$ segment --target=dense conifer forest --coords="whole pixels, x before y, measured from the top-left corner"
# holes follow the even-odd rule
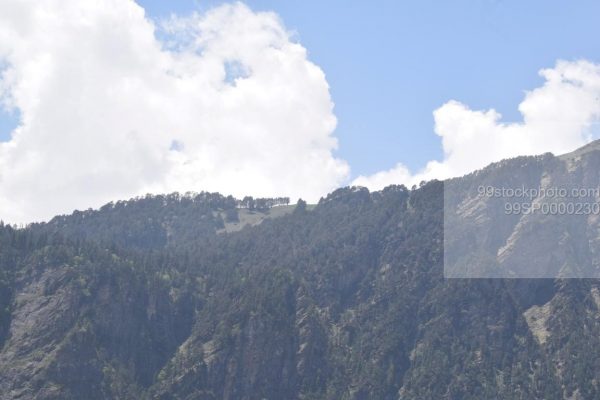
[[[212,193],[149,196],[115,203],[21,228],[0,225],[0,398],[73,399],[473,399],[599,399],[598,376],[600,355],[600,285],[594,280],[555,280],[443,279],[443,182],[433,181],[411,190],[397,185],[372,193],[363,188],[341,188],[311,206],[302,201],[291,207],[288,199],[272,199],[268,206],[250,207],[235,199]],[[233,233],[223,229],[228,220],[238,220],[256,212],[264,217]]]

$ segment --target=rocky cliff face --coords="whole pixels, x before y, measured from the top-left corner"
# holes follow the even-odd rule
[[[227,234],[221,215],[232,214],[231,202],[218,195],[151,197],[60,218],[21,230],[0,226],[0,399],[520,399],[600,399],[598,384],[600,367],[600,285],[597,280],[535,279],[444,279],[444,194],[469,217],[453,240],[477,239],[492,267],[497,265],[498,248],[507,247],[508,238],[518,236],[505,259],[516,265],[526,260],[515,249],[529,237],[520,216],[505,219],[466,189],[512,175],[537,185],[551,171],[579,175],[593,183],[598,170],[592,171],[600,152],[589,148],[570,159],[549,155],[509,160],[453,182],[457,189],[444,191],[443,182],[431,182],[413,191],[394,186],[373,194],[364,189],[339,189],[310,210],[302,208],[276,218],[260,218],[261,224]],[[551,235],[536,240],[544,253],[556,237]],[[587,229],[584,236],[592,243],[596,231]]]
[[[450,277],[553,278],[600,278],[600,142],[594,142],[575,152],[558,157],[548,154],[536,157],[523,157],[499,163],[465,177],[451,180],[445,183],[445,201],[444,206],[446,273]]]

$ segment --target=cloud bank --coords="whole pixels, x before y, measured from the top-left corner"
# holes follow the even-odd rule
[[[0,99],[5,110],[18,110],[21,118],[9,141],[0,144],[0,218],[12,223],[41,220],[79,208],[95,207],[109,201],[152,192],[217,191],[238,196],[249,195],[261,196],[282,195],[313,200],[342,184],[349,177],[349,165],[332,155],[337,145],[333,132],[337,123],[323,70],[308,60],[305,48],[295,42],[275,13],[254,12],[242,4],[224,5],[201,14],[180,18],[174,17],[158,26],[145,16],[143,9],[132,1],[115,0],[93,1],[65,0],[5,0],[0,3]]]
[[[346,162],[334,156],[336,120],[325,74],[308,59],[306,49],[296,42],[275,13],[254,12],[241,3],[220,6],[206,12],[154,23],[135,2],[120,0],[87,1],[71,0],[3,0],[0,4],[0,104],[7,112],[18,111],[20,121],[8,142],[0,143],[0,219],[13,223],[38,221],[79,208],[97,207],[109,201],[150,193],[201,191],[216,191],[237,196],[286,196],[314,200],[348,181],[350,170]],[[423,180],[459,176],[503,158],[547,152],[565,153],[597,137],[600,114],[600,66],[586,61],[559,61],[554,67],[540,71],[545,84],[527,93],[519,107],[523,122],[505,124],[496,110],[476,111],[457,101],[450,101],[433,112],[435,132],[441,139],[444,155],[442,161],[430,161],[421,171],[413,172],[400,163],[390,170],[356,178],[352,183],[376,190],[391,184],[417,184]]]
[[[540,75],[546,80],[542,86],[527,93],[518,107],[524,121],[517,123],[503,123],[499,113],[492,109],[485,111],[476,111],[457,101],[450,101],[433,112],[435,133],[441,137],[444,154],[443,161],[430,161],[423,170],[413,173],[401,163],[389,170],[379,172],[370,176],[360,176],[353,181],[354,185],[366,186],[373,190],[378,190],[390,184],[402,183],[410,186],[424,180],[449,178],[462,175],[483,167],[492,162],[521,155],[531,155],[549,152],[560,154],[571,151],[598,137],[600,133],[598,122],[600,118],[600,66],[584,60],[571,62],[558,61],[554,68],[540,70]]]

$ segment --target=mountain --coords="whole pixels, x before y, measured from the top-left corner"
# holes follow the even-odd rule
[[[600,278],[600,142],[595,141],[571,153],[558,157],[548,153],[537,157],[521,157],[499,163],[464,177],[447,181],[444,190],[444,209],[446,273],[448,277],[551,278]]]
[[[538,238],[531,229],[547,222],[544,216],[503,215],[494,203],[497,199],[475,195],[479,186],[528,183],[534,187],[551,179],[599,186],[600,146],[593,145],[566,156],[546,155],[505,160],[470,175],[445,182],[433,181],[411,190],[397,185],[372,193],[363,188],[340,188],[310,207],[300,200],[296,206],[255,204],[209,193],[143,197],[65,216],[21,229],[0,224],[0,399],[444,399],[453,400],[508,399],[600,399],[600,282],[594,279],[564,279],[559,267],[552,279],[499,279],[538,259],[552,248],[556,256],[545,266],[562,266],[576,254],[586,255],[577,261],[578,268],[588,267],[594,253],[597,232],[581,220],[559,219],[563,229],[553,228]],[[445,254],[444,247],[474,243],[462,249],[469,262],[455,253]],[[475,274],[479,279],[448,279],[443,276],[458,272]],[[511,250],[498,255],[510,241]]]

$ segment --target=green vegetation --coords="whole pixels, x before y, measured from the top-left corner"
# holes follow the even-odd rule
[[[48,399],[115,399],[138,398],[177,399],[450,399],[454,400],[599,398],[598,382],[600,329],[596,282],[511,281],[499,280],[443,280],[443,182],[431,182],[411,191],[399,185],[374,193],[358,188],[339,189],[313,205],[240,208],[238,200],[216,194],[152,196],[107,205],[96,211],[79,212],[21,229],[0,225],[0,397]],[[534,332],[528,324],[536,306],[551,310],[544,314],[544,343],[539,340],[539,321]]]

